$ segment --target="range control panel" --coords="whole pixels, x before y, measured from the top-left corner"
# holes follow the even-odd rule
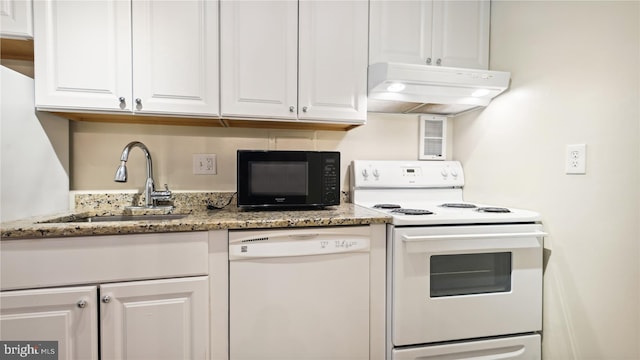
[[[456,161],[440,161],[436,162],[422,161],[371,161],[357,160],[352,162],[351,167],[351,177],[352,187],[361,188],[382,188],[415,187],[433,188],[444,187],[462,187],[464,184],[464,176],[462,167],[460,163]]]

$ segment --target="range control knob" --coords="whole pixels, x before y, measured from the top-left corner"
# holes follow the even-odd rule
[[[380,175],[378,170],[377,169],[373,169],[372,174],[373,172],[373,176],[377,179],[375,180],[378,180]]]
[[[441,176],[442,174],[443,178],[447,178],[449,174],[449,172],[448,168],[443,168],[441,171]]]
[[[363,178],[366,180],[368,178],[369,174],[367,170],[365,169],[363,169],[361,173],[362,173]]]
[[[453,177],[456,178],[458,177],[458,173],[457,169],[453,168],[450,172]]]

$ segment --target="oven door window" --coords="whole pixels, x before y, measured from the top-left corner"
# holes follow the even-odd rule
[[[511,291],[512,256],[510,252],[465,254],[451,255],[434,255],[430,257],[430,295],[432,298],[452,296],[506,292]]]

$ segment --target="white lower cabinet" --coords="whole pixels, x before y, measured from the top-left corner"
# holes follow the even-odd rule
[[[155,359],[208,359],[210,355],[210,322],[208,260],[208,232],[184,232],[176,233],[77,237],[40,239],[4,240],[0,242],[0,272],[2,276],[0,299],[0,340],[31,341],[58,341],[58,359]]]
[[[38,289],[0,292],[0,339],[4,341],[58,341],[58,359],[98,359],[98,335],[97,286],[81,286],[73,287]]]
[[[208,313],[208,276],[199,277],[127,282],[87,286],[0,292],[1,305],[0,330],[2,340],[31,341],[57,341],[59,359],[204,359],[208,357],[209,326]],[[101,354],[98,358],[98,347]]]
[[[106,284],[100,286],[100,311],[101,359],[208,359],[209,324],[208,313],[208,278],[202,277]]]

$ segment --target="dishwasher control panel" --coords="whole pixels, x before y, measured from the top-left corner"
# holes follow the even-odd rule
[[[272,231],[268,230],[256,231],[229,231],[229,260],[238,260],[256,258],[264,258],[287,257],[331,254],[351,252],[369,252],[370,248],[369,227],[363,227],[346,227],[337,229],[319,229],[312,231],[306,230],[278,230]]]

